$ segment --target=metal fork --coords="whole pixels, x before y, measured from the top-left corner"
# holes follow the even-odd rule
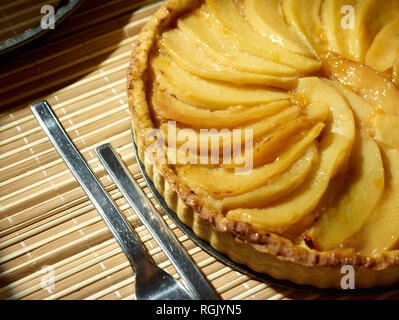
[[[157,299],[164,300],[187,300],[197,298],[187,292],[179,282],[166,272],[156,266],[150,259],[142,244],[130,226],[128,222],[98,180],[90,168],[72,142],[53,113],[49,104],[45,100],[32,105],[31,110],[42,128],[73,174],[78,181],[112,233],[126,255],[136,274],[135,289],[135,293],[136,299],[140,299],[153,300]]]
[[[174,234],[168,227],[166,223],[145,194],[122,161],[112,148],[110,144],[105,144],[95,149],[96,153],[107,172],[120,190],[129,204],[134,210],[144,225],[162,249],[173,265],[181,277],[188,290],[196,298],[206,300],[213,300],[217,299],[214,291],[198,268],[196,266],[189,255],[182,247]]]

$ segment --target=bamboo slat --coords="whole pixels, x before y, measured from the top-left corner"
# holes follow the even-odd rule
[[[156,263],[178,278],[176,271],[105,172],[94,153],[96,147],[107,142],[112,144],[150,199],[154,200],[142,178],[135,159],[130,134],[129,116],[126,93],[126,71],[134,40],[141,28],[163,2],[118,0],[104,1],[87,0],[66,22],[50,34],[46,42],[26,53],[14,56],[0,66],[0,299],[134,299],[134,275],[124,255],[98,214],[38,125],[28,108],[30,104],[41,99],[48,100],[63,125],[87,161],[139,235]],[[175,226],[156,204],[163,217],[223,299],[333,299],[337,297],[314,294],[284,289],[255,280],[230,268],[205,252]],[[27,0],[0,1],[0,38],[13,25],[29,23],[28,15],[41,6],[42,0],[27,5]],[[399,299],[398,290],[369,296],[376,299]],[[54,283],[48,283],[50,272]],[[23,8],[22,14],[15,11]]]

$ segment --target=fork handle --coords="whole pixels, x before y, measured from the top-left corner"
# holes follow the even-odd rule
[[[130,172],[108,143],[96,148],[96,153],[108,173],[124,196],[128,203],[134,210],[144,225],[162,249],[173,265],[190,292],[195,298],[205,300],[217,300],[217,296],[205,277],[193,261],[190,256],[183,248],[174,234],[169,228],[164,220],[154,207],[148,198],[146,197],[136,181],[132,178]]]
[[[74,145],[60,124],[47,101],[41,101],[31,106],[31,110],[42,128],[85,192],[114,236],[120,246],[127,257],[135,272],[145,269],[149,264],[153,264],[143,246],[130,226],[128,222],[98,180],[88,165]]]

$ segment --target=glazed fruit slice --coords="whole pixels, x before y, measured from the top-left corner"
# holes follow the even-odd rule
[[[324,0],[322,6],[321,15],[323,24],[325,27],[326,34],[328,41],[329,52],[331,51],[346,57],[349,58],[348,53],[345,47],[346,39],[345,40],[344,30],[341,25],[342,16],[340,10],[343,6],[342,1],[334,0]],[[352,8],[353,6],[353,0],[352,2]]]
[[[333,101],[330,106],[332,115],[331,125],[327,127],[320,144],[319,150],[320,160],[314,168],[303,184],[287,197],[286,197],[264,209],[238,209],[228,212],[227,216],[229,220],[242,222],[251,224],[257,231],[262,232],[269,231],[276,232],[281,234],[292,224],[296,223],[308,215],[316,207],[327,188],[330,180],[346,165],[352,146],[355,136],[355,130],[353,114],[348,105],[341,95],[332,87],[322,80],[315,78],[304,78],[299,81],[298,91],[312,101]]]
[[[363,254],[369,255],[389,250],[395,248],[399,242],[399,212],[397,208],[399,207],[399,171],[398,166],[393,164],[399,163],[399,151],[392,149],[383,149],[384,167],[386,168],[387,174],[386,173],[387,178],[386,182],[387,186],[386,191],[382,199],[381,203],[371,215],[369,219],[358,234],[355,235],[351,242]]]
[[[390,24],[393,20],[397,18],[399,14],[399,2],[395,0],[382,1],[374,0],[366,0],[365,3],[367,7],[367,11],[364,18],[365,31],[363,35],[364,40],[369,42],[370,45],[379,32],[386,26]]]
[[[321,208],[322,212],[315,212],[315,215],[320,217],[309,233],[318,249],[325,251],[336,248],[360,229],[371,214],[382,195],[384,190],[384,171],[382,159],[378,146],[365,130],[360,130],[353,148],[349,162],[349,170],[345,174],[347,177],[345,181],[344,189],[339,191],[339,196],[335,198],[328,208]]]
[[[278,131],[295,130],[299,130],[303,124],[298,122],[300,114],[300,107],[296,106],[292,106],[285,109],[273,116],[267,117],[259,121],[251,123],[245,126],[235,128],[234,131],[225,129],[217,130],[213,128],[207,130],[203,128],[193,130],[196,124],[191,122],[191,127],[185,127],[179,124],[174,129],[174,123],[172,123],[172,130],[176,130],[176,134],[171,135],[172,141],[168,136],[169,123],[165,123],[161,124],[160,128],[164,133],[167,143],[174,145],[178,147],[184,143],[183,139],[178,138],[183,137],[188,131],[192,132],[191,138],[197,147],[203,150],[224,149],[226,142],[230,153],[231,147],[236,148],[244,144],[246,139],[246,132],[250,132],[251,137],[251,141],[257,141],[265,135],[274,136],[277,143],[277,136],[281,139],[283,134]]]
[[[360,62],[364,62],[367,51],[370,46],[370,39],[367,35],[368,16],[370,18],[370,8],[375,0],[357,1],[347,1],[339,0],[337,9],[340,14],[338,17],[338,21],[341,25],[338,34],[339,37],[344,40],[341,55],[354,61]],[[353,26],[342,27],[344,14],[346,14],[349,19],[353,18]],[[345,6],[351,6],[353,9],[353,17],[350,17],[351,11],[340,11],[340,7],[345,9]]]
[[[289,27],[284,20],[281,10],[281,1],[252,0],[244,1],[244,12],[253,28],[265,37],[275,43],[293,52],[305,55],[310,56],[311,52],[305,46],[301,46],[301,42],[299,42],[297,37],[293,34]]]
[[[324,122],[331,116],[331,112],[328,104],[324,102],[319,101],[311,103],[305,107],[306,113],[307,118],[311,121],[316,122]]]
[[[377,35],[372,44],[367,54],[366,59],[366,63],[374,69],[380,72],[384,72],[388,70],[393,67],[396,61],[399,57],[399,18],[397,18],[389,24]]]
[[[399,101],[399,90],[392,82],[385,78],[380,74],[365,65],[345,59],[331,54],[324,57],[323,70],[326,76],[339,82],[356,93],[368,102],[375,107],[376,111],[393,115],[399,115],[399,109],[396,102]]]
[[[286,171],[270,179],[267,184],[250,192],[234,197],[227,197],[220,201],[219,206],[223,212],[224,211],[242,207],[251,208],[262,207],[290,193],[302,183],[310,172],[313,165],[317,162],[318,156],[317,146],[314,143],[307,152]]]
[[[337,91],[339,91],[348,102],[352,110],[356,121],[356,125],[357,129],[362,128],[368,132],[372,135],[374,134],[374,130],[373,125],[374,127],[373,119],[375,116],[375,109],[372,105],[367,102],[362,98],[350,90],[346,88],[341,86],[333,81],[327,81],[330,85],[335,87]]]
[[[366,0],[364,1],[358,1],[353,5],[355,9],[355,28],[348,30],[349,34],[348,39],[348,48],[350,56],[356,61],[364,63],[369,49],[378,33],[396,17],[399,15],[399,1],[390,1]]]
[[[152,58],[151,65],[154,71],[157,76],[156,80],[159,84],[161,88],[176,96],[183,101],[198,106],[210,109],[224,109],[230,106],[237,105],[253,105],[264,104],[288,98],[288,94],[282,91],[273,89],[265,88],[238,86],[234,86],[206,80],[196,76],[180,68],[172,61],[166,58],[159,56]]]
[[[375,0],[366,0],[362,1],[352,0],[325,0],[323,4],[322,13],[323,20],[327,34],[330,50],[344,57],[354,61],[363,62],[371,43],[372,36],[369,31],[370,18],[373,14],[372,9],[377,1]]]
[[[192,14],[178,20],[178,28],[188,35],[204,52],[217,61],[228,66],[231,66],[241,71],[282,76],[291,76],[297,73],[296,69],[262,57],[258,57],[243,51],[239,51],[237,47],[226,39],[227,36],[217,31],[217,30],[210,21],[209,15],[204,14],[202,11],[197,11]]]
[[[395,149],[399,151],[399,116],[385,115],[376,115],[374,118],[375,140],[381,145],[387,148],[391,149]]]
[[[343,97],[327,80],[323,80],[315,77],[311,77],[307,78],[303,78],[299,80],[299,84],[297,90],[297,94],[301,95],[305,101],[307,100],[311,103],[321,103],[329,105],[332,117],[330,127],[329,129],[334,133],[339,134],[345,137],[353,143],[355,132],[355,124],[353,114],[351,108]]]
[[[164,119],[173,119],[181,123],[201,128],[228,128],[235,127],[244,123],[253,121],[258,119],[275,115],[284,109],[289,107],[292,103],[288,100],[283,100],[262,105],[248,107],[242,106],[235,106],[222,110],[213,111],[207,109],[199,108],[183,102],[160,90],[155,90],[152,96],[152,104],[162,116]]]
[[[161,46],[174,60],[179,66],[196,75],[201,77],[229,82],[237,84],[255,84],[287,89],[295,86],[296,82],[296,78],[292,77],[285,77],[268,75],[235,70],[227,66],[223,65],[213,60],[197,47],[195,43],[186,35],[182,31],[175,29],[163,33],[161,42]]]
[[[320,147],[320,161],[301,186],[296,189],[292,194],[272,204],[264,209],[237,209],[228,212],[227,218],[232,221],[236,221],[244,223],[249,223],[257,232],[273,232],[281,234],[291,225],[298,222],[312,212],[317,205],[327,188],[333,172],[333,168],[337,166],[338,155],[348,148],[348,141],[345,137],[336,134],[330,135],[328,139],[324,138]]]
[[[322,0],[316,0],[312,1],[306,0],[283,0],[282,5],[284,16],[293,31],[304,44],[310,49],[313,54],[318,57],[319,55],[327,50],[326,37],[323,25],[320,18],[320,11]]]
[[[194,166],[186,166],[177,168],[177,172],[179,177],[183,182],[191,187],[199,194],[210,195],[217,199],[221,199],[225,197],[239,195],[254,189],[265,184],[270,178],[283,172],[305,153],[320,134],[325,125],[318,124],[298,142],[285,150],[280,154],[279,159],[272,163],[248,171],[247,174],[241,175],[236,174],[235,170],[223,168],[209,168]],[[214,181],[218,181],[217,185]]]
[[[288,146],[294,141],[305,135],[312,126],[312,122],[304,116],[301,116],[284,124],[274,131],[264,136],[259,142],[254,145],[252,158],[253,160],[253,165],[255,168],[264,164],[272,162],[276,159],[283,149]],[[233,164],[224,167],[240,167],[244,165],[238,161],[233,161]],[[244,154],[240,155],[240,159],[244,158]]]
[[[295,53],[275,45],[272,41],[268,41],[253,29],[239,12],[238,8],[233,1],[227,0],[207,0],[206,2],[218,21],[214,24],[219,27],[224,33],[228,35],[229,39],[240,48],[240,50],[259,55],[280,63],[296,68],[300,72],[312,72],[317,71],[320,67],[320,63],[318,60],[309,58]]]

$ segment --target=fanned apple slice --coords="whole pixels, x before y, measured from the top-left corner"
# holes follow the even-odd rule
[[[347,43],[350,56],[356,61],[363,62],[365,61],[367,53],[377,34],[399,14],[399,2],[395,0],[391,1],[367,0],[362,0],[364,1],[357,2],[355,7],[355,28],[348,30],[349,34]],[[348,4],[345,0],[342,5]]]
[[[354,61],[363,62],[368,49],[370,45],[370,41],[367,32],[368,16],[369,10],[375,0],[364,0],[360,1],[356,0],[325,0],[322,6],[322,20],[325,28],[330,50],[346,58]],[[341,11],[346,6],[352,9],[352,11],[349,10]]]
[[[366,62],[367,64],[376,70],[380,72],[385,72],[394,66],[395,62],[399,57],[399,16],[389,24],[384,27],[378,34],[375,38],[368,52],[367,51]]]
[[[387,114],[395,115],[399,115],[399,109],[397,101],[399,101],[399,89],[390,81],[372,69],[362,64],[345,59],[336,55],[329,54],[323,58],[323,72],[328,78],[339,81],[343,85],[349,88],[375,107],[376,110]]]
[[[319,150],[320,152],[320,162],[308,176],[304,182],[294,192],[263,209],[240,209],[232,210],[227,213],[227,218],[232,221],[248,223],[258,232],[262,233],[267,232],[274,232],[280,234],[284,233],[289,226],[305,218],[315,208],[328,187],[329,182],[332,177],[333,171],[342,156],[342,153],[346,153],[349,144],[348,139],[340,135],[331,133],[322,140]]]
[[[289,148],[285,150],[280,154],[279,159],[274,162],[258,168],[251,170],[245,175],[237,175],[233,169],[217,168],[209,168],[194,166],[177,167],[177,172],[179,177],[186,185],[190,186],[193,190],[199,194],[209,195],[217,199],[221,199],[230,196],[235,196],[247,192],[265,184],[272,177],[284,171],[295,161],[305,153],[320,134],[324,127],[324,124],[318,124],[301,140]]]
[[[177,96],[182,101],[201,107],[209,109],[225,109],[230,106],[235,105],[245,105],[249,106],[253,105],[266,104],[274,101],[283,100],[288,98],[288,94],[279,90],[255,87],[243,86],[234,86],[227,84],[203,79],[192,74],[182,69],[173,62],[161,56],[157,56],[150,61],[157,77],[155,81],[158,81],[161,88],[165,89],[170,93]]]
[[[363,21],[363,27],[358,37],[361,41],[359,44],[353,42],[354,47],[361,45],[362,43],[366,43],[368,45],[366,49],[370,47],[377,34],[399,16],[399,1],[395,0],[380,1],[378,0],[364,0],[364,6],[367,10],[359,11],[364,14],[359,19]]]
[[[253,29],[240,13],[234,1],[230,0],[207,0],[206,3],[211,10],[216,19],[210,19],[220,29],[222,33],[228,34],[229,39],[240,48],[240,50],[261,56],[297,69],[300,72],[314,72],[320,69],[320,61],[292,52],[276,45],[271,41],[269,41]]]
[[[399,116],[385,115],[376,115],[374,118],[374,123],[375,135],[374,137],[377,142],[387,148],[391,148],[395,149],[399,151]]]
[[[370,22],[369,18],[374,15],[371,11],[374,7],[376,2],[381,2],[376,0],[325,0],[322,9],[322,19],[324,24],[328,39],[330,50],[339,54],[344,57],[354,61],[363,62],[368,49],[370,47],[373,36],[369,29]],[[347,6],[349,10],[340,11]]]
[[[296,94],[302,96],[305,101],[307,100],[311,103],[318,103],[327,104],[330,109],[332,117],[330,127],[328,129],[335,133],[343,136],[353,143],[355,135],[355,122],[352,110],[351,108],[340,92],[333,87],[328,81],[314,77],[300,78]]]
[[[164,148],[165,156],[165,162],[170,165],[180,166],[193,165],[200,165],[204,167],[211,168],[215,168],[220,161],[220,157],[213,157],[211,154],[201,155],[197,153],[196,145],[192,143],[193,140],[188,140],[179,147],[171,146],[167,146]]]
[[[353,235],[360,229],[374,209],[383,194],[384,188],[384,169],[381,155],[378,146],[365,130],[361,130],[357,136],[349,162],[349,171],[345,173],[347,177],[344,189],[340,191],[339,195],[328,208],[322,208],[322,212],[316,214],[319,218],[314,226],[310,229],[309,234],[315,243],[317,248],[326,251],[336,248]]]
[[[368,131],[374,138],[378,144],[387,148],[393,148],[399,150],[399,128],[399,116],[380,114],[375,114],[375,111],[373,107],[363,99],[351,91],[337,84],[330,82],[333,85],[340,91],[350,104],[354,113],[358,126],[363,129]]]
[[[308,119],[313,122],[325,122],[331,114],[330,108],[329,107],[327,103],[318,101],[320,102],[315,102],[310,104],[306,106],[305,112]]]
[[[209,18],[200,11],[195,11],[190,15],[180,18],[177,23],[178,28],[188,35],[191,39],[203,49],[205,53],[217,61],[228,66],[232,66],[238,70],[263,74],[267,74],[279,76],[292,76],[297,73],[296,69],[284,65],[270,60],[255,56],[243,51],[239,51],[235,46],[225,39],[225,35],[217,34],[215,29],[209,21]]]
[[[311,51],[315,56],[319,56],[319,53],[323,53],[328,49],[326,41],[327,40],[322,22],[320,18],[320,11],[322,0],[315,0],[311,1],[307,0],[283,0],[282,5],[284,15],[287,22],[291,27],[293,31],[298,37]]]
[[[377,206],[361,230],[348,242],[351,246],[355,246],[363,254],[369,255],[390,250],[397,246],[399,239],[399,180],[399,168],[397,164],[399,163],[399,151],[392,149],[382,149],[385,170],[387,171],[386,178],[386,191],[381,200],[381,204]]]
[[[243,1],[245,13],[249,22],[255,30],[262,34],[265,37],[275,43],[293,52],[308,56],[312,55],[308,48],[302,45],[298,38],[294,35],[285,21],[281,11],[281,1],[248,0]]]
[[[328,104],[331,112],[331,118],[327,124],[326,132],[330,131],[334,134],[338,134],[348,139],[348,147],[340,154],[340,158],[336,159],[336,165],[332,170],[332,177],[345,166],[350,154],[351,149],[355,138],[355,119],[352,109],[343,96],[338,90],[325,79],[321,79],[314,77],[310,77],[306,78],[300,79],[297,91],[297,95],[301,95],[306,102],[307,99],[311,103],[320,103]]]
[[[173,97],[167,93],[158,89],[154,91],[151,100],[153,105],[158,113],[165,119],[169,119],[199,128],[214,128],[218,129],[223,128],[233,128],[241,124],[263,118],[275,115],[287,108],[292,104],[289,100],[283,100],[262,105],[248,107],[240,106],[234,106],[224,110],[215,111],[199,108],[183,102]]]
[[[262,207],[290,193],[302,183],[310,172],[313,165],[317,162],[318,156],[318,151],[316,146],[314,143],[307,152],[286,171],[270,179],[266,185],[244,194],[233,197],[227,197],[220,201],[219,206],[222,211],[245,207],[246,208],[251,208]]]
[[[188,36],[178,29],[174,29],[163,33],[160,45],[174,60],[179,66],[196,75],[202,77],[217,80],[229,82],[237,84],[251,84],[264,85],[273,87],[289,89],[294,87],[296,83],[296,77],[285,77],[254,73],[235,70],[230,67],[221,64],[212,59],[203,52]]]
[[[338,0],[324,0],[322,7],[321,14],[323,25],[325,26],[325,30],[327,37],[330,51],[332,51],[348,58],[348,53],[345,47],[345,43],[346,41],[343,27],[342,27],[341,23],[343,16],[340,11],[343,6],[342,1]],[[355,0],[351,0],[349,4],[352,8],[355,2]]]
[[[374,125],[372,120],[375,116],[375,111],[374,107],[358,95],[352,91],[344,87],[333,81],[329,80],[324,80],[331,85],[335,87],[337,91],[339,91],[348,102],[352,109],[356,122],[356,126],[365,130],[371,135],[373,134],[373,125]]]
[[[370,16],[370,9],[376,0],[349,1],[342,0],[338,0],[338,5],[337,9],[339,14],[337,22],[341,25],[337,35],[343,40],[343,50],[342,55],[352,60],[360,62],[364,62],[367,51],[371,44],[370,38],[367,34],[368,17]],[[354,18],[353,24],[355,25],[343,28],[342,23],[343,25],[344,13],[349,19]],[[339,10],[345,7],[343,6],[350,6],[354,9],[353,13],[353,17],[350,17],[351,12],[342,12]]]
[[[297,223],[308,215],[315,209],[326,190],[330,181],[338,172],[342,170],[348,159],[351,151],[355,136],[353,113],[343,97],[332,87],[322,80],[317,78],[304,78],[299,81],[298,91],[311,100],[309,101],[331,101],[330,105],[332,116],[331,122],[324,134],[319,146],[319,161],[302,185],[289,195],[263,209],[237,209],[226,213],[229,220],[247,223],[251,224],[257,232],[270,232],[283,233],[292,224]]]
[[[179,146],[183,144],[184,136],[191,131],[192,135],[189,137],[195,140],[196,145],[203,150],[223,149],[225,145],[225,141],[229,145],[229,153],[232,146],[236,147],[244,144],[246,139],[246,131],[251,133],[251,140],[256,141],[266,134],[273,134],[277,135],[282,129],[284,127],[288,129],[287,123],[289,123],[289,128],[296,126],[298,131],[303,123],[299,123],[295,120],[300,116],[301,108],[298,106],[292,106],[285,109],[273,116],[267,117],[259,121],[247,124],[247,125],[235,128],[233,130],[224,128],[220,130],[216,130],[213,128],[209,130],[203,128],[197,127],[195,123],[191,123],[191,127],[185,127],[180,124],[176,124],[176,128],[172,125],[173,134],[171,135],[172,141],[169,140],[168,134],[168,130],[170,126],[168,123],[161,124],[160,129],[164,134],[167,143],[171,142],[174,145]]]
[[[301,116],[284,124],[269,134],[263,137],[259,142],[254,145],[252,153],[253,163],[253,167],[258,167],[267,163],[274,161],[282,150],[305,135],[312,126],[312,122],[305,116]],[[233,158],[233,162],[231,165],[227,165],[224,167],[242,167],[243,164]],[[245,155],[244,153],[238,158],[242,159]]]

